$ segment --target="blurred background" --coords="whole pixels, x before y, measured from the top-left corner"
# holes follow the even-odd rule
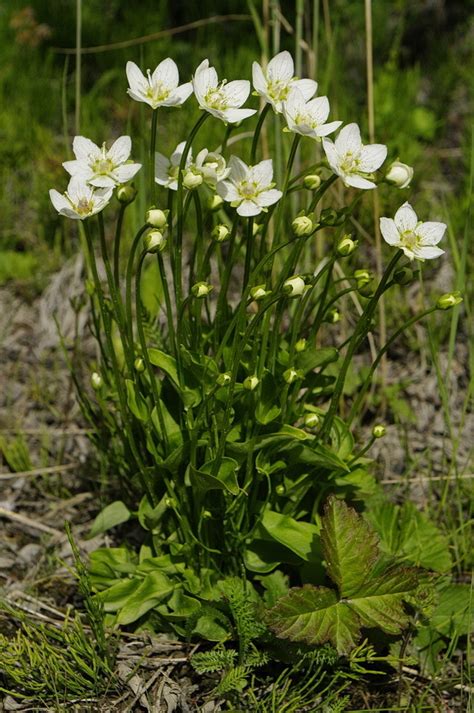
[[[76,33],[77,3],[71,0],[3,0],[0,9],[0,281],[30,300],[41,292],[53,271],[77,251],[77,231],[67,221],[59,220],[49,202],[48,189],[54,186],[63,191],[67,182],[61,163],[71,157],[71,137],[80,132],[98,143],[128,132],[134,137],[134,159],[144,156],[149,116],[147,108],[126,98],[125,63],[130,59],[152,69],[166,56],[174,57],[186,82],[201,59],[208,57],[224,78],[250,78],[252,60],[271,56],[277,49],[289,49],[303,73],[319,79],[319,94],[329,94],[333,118],[358,122],[367,140],[366,18],[364,0],[334,0],[284,1],[202,0],[198,3],[141,0],[133,5],[125,0],[86,0],[82,1],[80,77],[77,73]],[[469,193],[467,189],[472,151],[472,52],[474,45],[474,0],[377,0],[372,3],[375,125],[375,139],[389,145],[389,155],[415,166],[413,188],[420,217],[449,221],[451,236],[459,236],[464,229]],[[158,146],[165,153],[175,147],[198,115],[195,101],[190,100],[181,111],[161,109]],[[398,208],[396,191],[381,191],[385,209]],[[206,125],[211,146],[220,142],[219,127]]]

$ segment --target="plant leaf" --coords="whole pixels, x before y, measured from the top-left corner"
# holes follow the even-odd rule
[[[270,537],[286,547],[306,561],[320,561],[321,555],[319,528],[313,524],[296,520],[287,515],[269,510],[266,510],[261,521],[260,525]]]
[[[89,533],[88,537],[91,538],[129,520],[131,516],[131,512],[121,500],[113,502],[104,508],[96,517]]]
[[[138,619],[172,593],[176,586],[167,576],[159,572],[150,572],[143,580],[140,584],[126,600],[121,608],[117,618],[117,624],[122,625],[130,624]]]
[[[126,379],[127,401],[128,406],[133,414],[138,420],[147,421],[149,416],[146,401],[137,389],[134,382],[130,379]]]
[[[336,593],[332,590],[322,587],[315,587],[311,585],[306,585],[301,588],[292,588],[287,595],[281,598],[275,606],[268,611],[267,624],[280,638],[286,638],[292,641],[302,642],[312,645],[318,645],[327,642],[332,643],[340,654],[346,654],[356,645],[360,635],[360,627],[357,614],[344,603],[338,601]]]
[[[206,463],[199,469],[190,466],[191,479],[201,491],[205,492],[209,490],[226,490],[236,496],[240,491],[237,478],[238,462],[231,458],[223,457],[219,465],[219,469],[216,475],[213,474],[215,459]]]
[[[378,538],[371,528],[357,513],[354,509],[349,507],[341,500],[331,496],[327,502],[322,522],[321,541],[328,574],[336,584],[342,597],[350,597],[356,594],[370,575],[378,555]]]

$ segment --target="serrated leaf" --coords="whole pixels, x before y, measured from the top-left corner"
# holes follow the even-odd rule
[[[286,638],[296,642],[302,642],[312,645],[318,645],[327,642],[332,643],[340,654],[346,654],[357,644],[360,634],[360,627],[357,614],[344,603],[338,601],[336,593],[332,590],[322,587],[315,587],[311,585],[306,585],[301,588],[294,588],[285,596],[268,612],[267,621],[269,628],[281,638]]]
[[[121,501],[115,501],[104,508],[96,517],[89,533],[88,537],[91,538],[129,520],[131,513],[125,504]]]
[[[378,539],[376,535],[366,522],[360,517],[354,509],[349,507],[342,500],[332,497],[327,502],[322,520],[321,538],[323,554],[329,576],[336,584],[342,597],[351,597],[357,592],[370,575],[378,555]]]

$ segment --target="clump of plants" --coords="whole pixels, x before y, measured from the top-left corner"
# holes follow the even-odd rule
[[[72,178],[64,195],[52,190],[51,201],[59,213],[80,223],[90,275],[87,285],[93,331],[101,355],[91,374],[93,398],[74,375],[83,412],[93,428],[95,445],[120,481],[121,495],[98,515],[93,534],[135,519],[142,535],[139,552],[127,545],[94,551],[89,572],[110,624],[139,626],[217,643],[217,649],[194,657],[198,671],[225,671],[220,691],[241,689],[251,672],[273,657],[284,660],[279,640],[316,649],[327,644],[337,657],[349,658],[375,629],[389,636],[380,648],[389,661],[388,645],[427,608],[428,571],[447,572],[445,539],[427,519],[411,544],[398,516],[392,522],[377,509],[378,490],[367,451],[386,429],[376,424],[367,443],[356,443],[350,426],[359,415],[379,361],[402,331],[433,311],[448,309],[462,301],[458,293],[441,295],[435,304],[402,324],[378,350],[369,371],[361,376],[349,411],[344,387],[355,357],[374,327],[380,300],[395,286],[402,289],[416,280],[415,262],[438,258],[446,225],[435,221],[421,222],[411,204],[403,202],[393,218],[381,217],[380,229],[387,246],[387,263],[379,277],[357,262],[358,244],[350,229],[365,194],[384,182],[404,191],[414,171],[398,159],[385,168],[387,148],[380,144],[363,144],[358,124],[330,120],[329,98],[318,96],[315,80],[295,78],[290,53],[281,51],[265,68],[253,63],[253,85],[262,109],[244,108],[252,87],[247,80],[222,81],[207,59],[199,65],[191,81],[181,85],[175,61],[167,58],[146,75],[131,61],[126,66],[130,98],[150,106],[149,160],[145,167],[131,161],[131,138],[123,135],[108,148],[78,135],[73,142],[76,159],[63,164]],[[193,97],[201,110],[194,126],[168,158],[157,149],[157,126],[164,107],[174,110]],[[272,112],[284,127],[280,141],[288,140],[286,169],[275,179],[272,159],[263,155],[262,138]],[[137,193],[132,181],[142,168],[147,173],[146,215],[132,238],[126,234],[127,212]],[[199,143],[203,123],[214,122],[215,142],[207,148]],[[255,116],[251,141],[234,132],[237,126]],[[381,538],[347,500],[366,508]],[[399,546],[384,535],[394,522],[399,529]],[[423,536],[437,552],[430,560],[419,541]],[[157,269],[151,297],[147,269],[152,262]],[[347,294],[356,297],[361,312],[348,308]],[[329,190],[338,182],[342,203]]]

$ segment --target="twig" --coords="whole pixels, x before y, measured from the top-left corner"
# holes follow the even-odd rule
[[[56,536],[63,537],[64,533],[56,529],[42,523],[38,522],[18,513],[9,510],[2,507],[0,507],[0,517],[4,517],[11,520],[40,531]]]
[[[129,40],[103,45],[87,47],[82,47],[80,51],[82,55],[109,51],[117,49],[125,48],[145,43],[191,30],[210,24],[224,23],[234,21],[252,21],[251,15],[241,14],[229,14],[227,15],[217,15],[207,18],[191,22],[183,25],[136,38]],[[76,48],[63,48],[53,47],[51,51],[62,54],[76,54]]]
[[[22,471],[9,473],[0,473],[0,480],[5,480],[18,478],[23,477],[31,477],[54,473],[59,473],[78,468],[80,464],[75,463],[71,464],[67,464],[36,469],[26,471]]]

